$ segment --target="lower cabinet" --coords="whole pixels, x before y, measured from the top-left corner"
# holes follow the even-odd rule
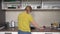
[[[60,32],[31,32],[31,34],[60,34]],[[0,34],[18,34],[18,32],[0,32]]]
[[[60,34],[60,32],[32,32],[32,34]]]
[[[18,32],[0,32],[0,34],[18,34]]]
[[[5,32],[0,32],[0,34],[5,34]]]

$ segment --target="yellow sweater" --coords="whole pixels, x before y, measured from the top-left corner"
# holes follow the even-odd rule
[[[18,19],[18,30],[25,31],[26,32],[30,32],[30,22],[34,20],[33,19],[31,15],[26,13],[27,12],[22,12],[24,13],[19,14]]]

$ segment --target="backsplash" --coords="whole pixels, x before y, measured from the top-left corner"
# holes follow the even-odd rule
[[[32,15],[37,23],[41,26],[40,27],[45,25],[46,26],[50,26],[50,24],[56,22],[60,22],[60,11],[34,11],[33,10]],[[6,11],[6,22],[12,23],[11,22],[12,20],[16,22],[15,26],[16,25],[17,26],[18,21],[17,17],[18,19],[18,14],[24,11]]]

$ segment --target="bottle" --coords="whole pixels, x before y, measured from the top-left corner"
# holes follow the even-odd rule
[[[51,25],[51,29],[54,29],[53,24],[52,22]]]
[[[11,27],[15,27],[15,23],[12,19],[11,23]]]
[[[12,19],[11,24],[11,30],[15,30],[15,23]]]

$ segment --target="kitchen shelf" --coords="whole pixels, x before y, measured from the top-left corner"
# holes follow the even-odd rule
[[[34,9],[31,11],[60,11],[60,9]],[[4,9],[2,10],[11,11],[24,11],[24,9]]]

